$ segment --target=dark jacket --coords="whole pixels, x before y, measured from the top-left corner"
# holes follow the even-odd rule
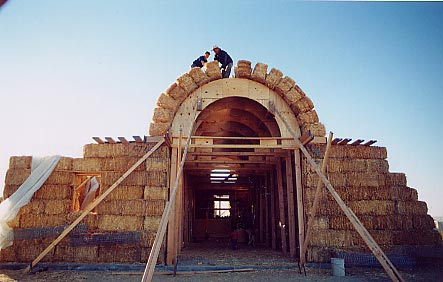
[[[193,62],[191,66],[192,67],[198,67],[202,68],[203,67],[203,63],[201,62],[207,62],[207,60],[205,56],[201,56],[194,61]]]
[[[214,55],[214,60],[217,60],[220,64],[221,62],[222,68],[225,68],[228,64],[233,63],[233,61],[232,59],[226,51],[220,49],[219,53]]]

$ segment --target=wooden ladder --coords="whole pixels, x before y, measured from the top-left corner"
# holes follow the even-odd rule
[[[352,210],[344,202],[321,170],[310,155],[309,153],[282,115],[275,109],[273,104],[270,105],[271,112],[275,113],[285,125],[287,129],[292,135],[297,146],[303,153],[311,165],[319,176],[320,180],[321,180],[350,221],[356,230],[382,266],[392,281],[404,281],[404,280],[398,271],[370,234]],[[305,239],[305,242],[301,242],[300,255],[300,260],[304,262],[304,257],[302,260],[302,255],[304,256],[306,251],[302,247],[307,246],[308,242]]]
[[[87,206],[80,216],[73,222],[67,227],[64,230],[48,247],[36,257],[24,271],[28,272],[55,247],[58,243],[74,229],[81,221],[85,217],[104,199],[124,180],[141,164],[154,152],[166,141],[164,137],[157,143],[129,169],[111,186],[102,194]]]

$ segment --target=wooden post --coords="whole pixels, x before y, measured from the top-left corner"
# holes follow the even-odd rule
[[[269,197],[270,199],[269,193],[269,189],[270,183],[269,178],[270,174],[266,172],[265,177],[265,186],[264,193],[265,213],[265,242],[267,247],[270,247],[270,243],[269,220]]]
[[[281,235],[281,237],[282,251],[285,256],[287,253],[286,233],[285,214],[284,195],[283,191],[282,172],[281,162],[280,158],[277,158],[277,162],[276,166],[277,172],[277,182],[278,190],[279,212],[279,224]]]
[[[371,235],[363,225],[355,214],[344,202],[335,190],[329,181],[325,176],[312,158],[307,150],[298,138],[286,121],[277,110],[276,112],[284,123],[286,127],[293,137],[296,144],[300,149],[306,157],[308,161],[314,169],[331,194],[334,199],[338,204],[367,245],[374,255],[379,261],[387,273],[393,281],[404,281],[400,274],[395,267],[376,242]]]
[[[25,270],[27,272],[39,262],[43,258],[73,229],[80,223],[82,219],[88,215],[90,211],[91,211],[104,199],[123,181],[142,163],[156,150],[166,141],[163,137],[157,144],[142,157],[133,165],[112,185],[102,194],[89,204],[78,218],[72,223],[35,259],[31,263]]]
[[[276,250],[276,225],[275,206],[275,183],[274,170],[272,170],[270,174],[270,179],[271,207],[271,245],[273,250]]]
[[[301,158],[300,151],[298,150],[294,150],[294,158],[296,177],[296,187],[297,207],[298,229],[298,244],[300,249],[299,250],[300,252],[299,254],[300,256],[303,250],[304,234],[305,234],[304,229],[305,225],[304,218],[303,193],[301,170]]]
[[[294,197],[294,192],[293,177],[291,157],[290,152],[288,152],[288,156],[285,159],[286,181],[287,198],[288,212],[288,225],[287,223],[289,234],[289,240],[290,256],[294,258],[296,255],[296,243],[295,220]]]
[[[319,200],[320,200],[322,183],[321,179],[319,179],[317,185],[314,199],[309,220],[305,239],[301,246],[300,255],[300,263],[303,267],[306,261],[306,253],[310,238],[312,233],[312,229],[314,224],[314,222]],[[329,135],[325,153],[322,164],[321,172],[324,174],[326,170],[329,153],[330,148],[333,137],[333,133],[330,131]]]
[[[168,224],[167,242],[166,261],[166,265],[170,265],[174,263],[176,243],[176,222],[175,218],[176,214],[176,206],[175,202],[170,204],[170,209],[171,211],[169,215]],[[175,183],[177,179],[177,170],[178,150],[174,149],[173,148],[171,156],[171,166],[170,183]],[[169,194],[169,200],[171,203],[171,199],[173,191],[174,190],[170,189]]]
[[[259,192],[260,210],[260,216],[259,214],[260,220],[260,226],[259,230],[260,236],[260,243],[264,243],[265,239],[264,232],[265,231],[264,224],[264,191],[263,186],[264,188],[263,182],[263,178],[261,177],[259,177]]]

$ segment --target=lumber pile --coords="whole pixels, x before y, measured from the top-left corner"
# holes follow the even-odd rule
[[[427,207],[425,202],[419,201],[416,189],[408,187],[405,174],[389,172],[386,148],[373,146],[331,145],[327,171],[327,175],[338,194],[359,218],[362,223],[382,248],[388,250],[394,246],[421,245],[438,245],[441,241],[439,234],[435,231],[432,217],[427,214]],[[312,261],[328,261],[333,254],[338,251],[369,252],[365,244],[339,206],[328,192],[323,188],[313,229],[319,232],[313,232],[308,251],[308,259]],[[304,158],[303,163],[303,173],[305,212],[309,217],[314,199],[318,176]],[[325,145],[307,145],[317,163],[321,164],[325,151]]]
[[[169,148],[164,145],[157,150],[100,203],[84,220],[45,257],[43,261],[60,262],[146,262],[157,230],[167,197],[169,154]],[[16,218],[8,223],[14,230],[15,236],[14,245],[0,252],[0,261],[21,262],[29,262],[39,255],[64,229],[67,225],[75,220],[82,212],[80,208],[79,192],[73,190],[85,180],[88,174],[96,176],[101,184],[97,196],[108,188],[148,151],[155,143],[133,143],[97,144],[88,144],[84,146],[84,158],[63,158],[45,183],[34,195],[29,204],[23,207]],[[32,156],[11,157],[5,183],[4,198],[9,197],[26,179],[31,174]]]

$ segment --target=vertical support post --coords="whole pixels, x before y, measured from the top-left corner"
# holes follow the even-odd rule
[[[265,186],[264,193],[265,215],[265,242],[267,247],[270,247],[270,243],[269,220],[269,187],[270,182],[269,180],[270,174],[267,172],[265,175]]]
[[[276,250],[276,224],[275,205],[275,177],[274,170],[272,170],[270,174],[270,183],[271,211],[271,245],[273,250]]]
[[[294,150],[294,158],[296,178],[295,177],[296,183],[296,193],[297,201],[298,235],[298,243],[300,250],[300,259],[302,254],[304,254],[305,249],[303,244],[305,239],[304,238],[304,233],[305,235],[304,228],[305,224],[304,219],[303,195],[302,183],[301,178],[301,157],[300,150],[296,149],[298,150]]]
[[[277,172],[278,197],[279,205],[279,224],[281,235],[281,237],[282,251],[285,256],[287,253],[286,231],[285,216],[284,194],[283,191],[282,171],[281,162],[280,158],[277,158],[277,162],[276,166]]]
[[[259,192],[260,210],[260,226],[259,230],[260,236],[260,243],[264,243],[265,239],[264,232],[265,231],[264,224],[264,184],[263,177],[259,177],[259,188],[260,194]]]
[[[293,171],[292,168],[291,155],[289,151],[287,156],[285,158],[286,182],[287,197],[288,211],[288,224],[289,238],[290,256],[294,258],[296,255],[296,243],[295,220],[294,197]]]
[[[176,239],[175,237],[176,233],[176,219],[175,221],[176,207],[175,203],[170,205],[170,212],[168,221],[167,244],[167,250],[166,265],[170,265],[174,263]],[[178,150],[173,149],[171,155],[171,166],[170,183],[175,183],[177,176],[177,170]],[[172,195],[172,189],[170,189],[169,194],[169,200]]]

